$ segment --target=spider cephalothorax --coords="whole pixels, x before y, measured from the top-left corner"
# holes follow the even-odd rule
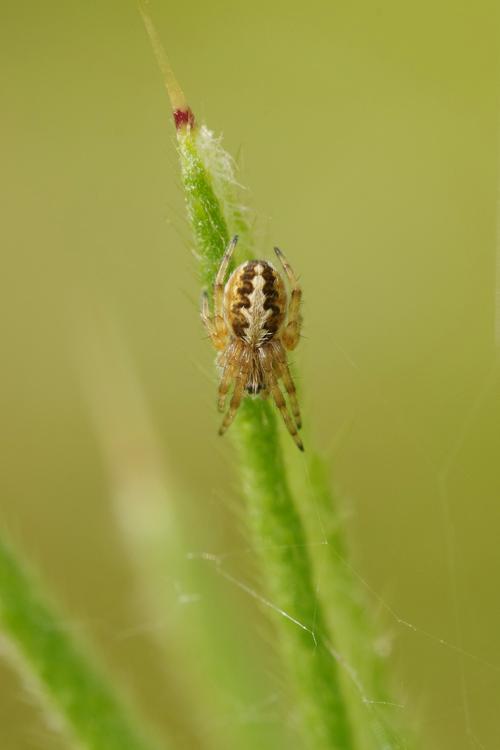
[[[234,236],[223,257],[214,283],[214,314],[210,314],[207,292],[203,294],[201,316],[214,346],[219,352],[217,361],[221,374],[218,403],[219,410],[223,412],[229,387],[234,384],[230,404],[219,431],[222,435],[232,422],[245,392],[263,397],[272,396],[297,446],[303,451],[303,445],[298,432],[301,422],[295,387],[288,366],[286,352],[295,348],[299,340],[301,321],[300,309],[301,293],[296,276],[280,250],[274,248],[292,288],[289,305],[284,281],[278,272],[268,261],[252,260],[238,266],[224,283],[232,253],[238,239]],[[278,382],[282,381],[289,398],[291,414]]]

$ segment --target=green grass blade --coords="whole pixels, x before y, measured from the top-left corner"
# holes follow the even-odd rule
[[[307,472],[299,470],[293,472],[294,485],[299,488],[300,510],[307,527],[308,537],[324,542],[311,546],[311,554],[317,585],[324,603],[325,615],[335,633],[336,646],[344,664],[342,675],[345,692],[349,700],[357,744],[362,750],[403,749],[408,750],[415,745],[402,712],[403,707],[391,687],[388,671],[387,656],[381,647],[382,641],[376,627],[366,588],[353,566],[350,555],[340,499],[333,491],[325,462],[319,455],[313,453],[307,457]],[[325,575],[325,570],[336,573]]]
[[[85,650],[70,634],[68,626],[49,603],[31,573],[18,560],[11,547],[0,539],[0,628],[15,662],[28,682],[35,685],[46,712],[54,715],[58,723],[64,726],[75,747],[91,750],[153,750],[156,746],[135,723],[127,706],[118,699]]]
[[[260,551],[274,610],[280,613],[278,624],[284,654],[294,681],[308,746],[317,750],[352,750],[351,730],[338,674],[338,669],[314,586],[304,533],[287,480],[280,446],[275,413],[266,402],[247,399],[241,408],[232,432],[240,448],[240,463],[248,509],[249,524],[255,545]],[[238,215],[226,208],[215,191],[214,181],[198,149],[199,130],[194,124],[192,113],[182,98],[182,110],[173,105],[179,144],[179,151],[187,208],[195,239],[203,286],[211,292],[219,264]],[[209,148],[205,139],[203,146],[205,156]]]
[[[296,685],[304,721],[304,731],[307,738],[306,747],[350,750],[353,746],[350,725],[332,644],[313,582],[306,537],[288,483],[280,446],[276,417],[269,403],[258,400],[247,400],[242,406],[242,412],[235,426],[250,527],[265,571],[272,604],[277,616],[285,655]]]

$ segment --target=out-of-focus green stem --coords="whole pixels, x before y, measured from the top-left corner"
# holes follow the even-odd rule
[[[332,490],[325,461],[315,453],[307,456],[307,471],[297,470],[293,472],[293,481],[299,492],[301,514],[306,524],[308,537],[323,543],[311,545],[311,555],[319,592],[324,603],[325,615],[335,633],[336,648],[343,662],[342,680],[353,718],[353,727],[358,747],[368,750],[413,748],[413,739],[401,715],[402,707],[391,693],[387,662],[373,620],[373,615],[362,583],[352,567],[347,541],[342,507],[338,497]]]
[[[322,609],[314,586],[305,533],[287,479],[280,446],[276,418],[269,403],[248,400],[244,403],[236,431],[251,531],[265,569],[272,602],[276,607],[284,650],[296,684],[305,722],[306,747],[345,750],[353,748],[350,724],[338,670]]]
[[[190,499],[186,490],[180,488],[163,460],[161,447],[132,358],[107,315],[87,326],[86,333],[75,338],[86,343],[81,349],[78,369],[108,474],[113,505],[123,540],[136,570],[141,620],[148,612],[152,622],[161,624],[154,631],[164,651],[165,665],[164,683],[168,697],[165,713],[179,747],[200,750],[253,750],[258,745],[261,750],[269,750],[280,745],[281,736],[279,725],[237,721],[233,706],[251,706],[262,696],[266,683],[261,671],[255,668],[254,653],[247,645],[248,627],[243,614],[225,605],[227,582],[188,549],[198,549],[197,532],[209,522],[209,509]],[[239,632],[240,638],[227,638],[227,632]],[[230,721],[217,720],[226,715],[232,716]]]
[[[72,637],[67,624],[61,620],[47,600],[32,575],[18,560],[11,547],[0,539],[0,627],[10,649],[16,666],[20,666],[29,683],[37,685],[44,708],[48,708],[66,729],[73,746],[90,750],[153,750],[156,746],[136,724],[128,708],[119,700],[93,663],[89,655]]]

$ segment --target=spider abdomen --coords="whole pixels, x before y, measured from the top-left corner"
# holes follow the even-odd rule
[[[241,339],[254,348],[261,346],[272,339],[279,330],[284,320],[287,302],[287,297],[284,283],[280,275],[269,262],[261,260],[253,260],[240,265],[231,275],[226,284],[224,294],[224,312],[226,321],[235,336]]]

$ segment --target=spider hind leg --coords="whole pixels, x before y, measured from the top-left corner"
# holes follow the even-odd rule
[[[270,393],[273,398],[275,403],[281,414],[288,430],[299,450],[304,451],[304,447],[298,431],[298,426],[295,420],[291,415],[282,392],[279,386],[278,380],[273,365],[273,355],[268,351],[262,349],[261,357],[262,365],[266,380],[266,388]]]
[[[240,375],[236,380],[228,411],[226,413],[222,423],[219,429],[219,435],[223,435],[234,420],[244,394],[245,380]]]
[[[286,362],[280,362],[279,367],[280,375],[289,398],[290,405],[292,413],[298,429],[300,430],[302,426],[302,421],[297,396],[296,388],[291,374],[288,365]]]
[[[220,435],[224,434],[233,421],[244,395],[252,365],[252,361],[248,351],[244,347],[241,349],[234,349],[229,351],[226,361],[226,365],[221,382],[219,386],[219,408],[223,411],[225,399],[225,396],[229,388],[231,381],[234,380],[234,386],[232,395],[229,406],[219,430]]]
[[[270,391],[281,414],[287,428],[299,450],[304,451],[304,446],[302,441],[298,432],[297,426],[291,416],[280,388],[276,379],[273,376],[273,380],[270,384]]]

